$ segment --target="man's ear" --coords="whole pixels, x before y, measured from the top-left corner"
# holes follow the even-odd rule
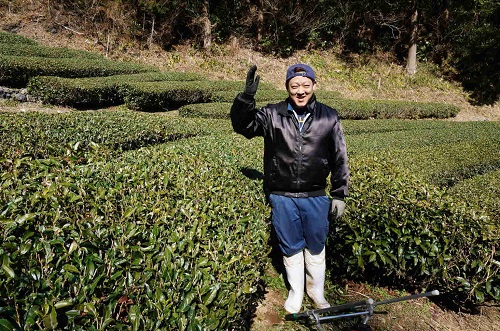
[[[313,91],[315,91],[317,86],[317,85],[316,81],[313,81]]]

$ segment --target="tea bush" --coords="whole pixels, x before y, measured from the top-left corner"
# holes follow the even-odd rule
[[[4,44],[25,45],[37,45],[37,42],[34,40],[17,34],[0,31],[0,43]]]
[[[497,227],[500,227],[500,198],[500,170],[496,170],[458,182],[457,184],[450,188],[449,192],[456,200],[460,200],[469,205],[482,210],[494,220],[497,222]]]
[[[499,224],[473,213],[478,208],[466,209],[464,204],[447,195],[445,190],[426,183],[406,169],[401,168],[389,161],[374,157],[354,157],[351,161],[352,180],[351,185],[351,195],[347,202],[346,218],[336,222],[329,247],[335,270],[341,270],[340,275],[367,280],[371,282],[401,286],[407,289],[439,289],[443,298],[453,301],[459,306],[467,302],[482,302],[486,298],[500,300],[500,255],[495,248],[500,240]]]
[[[103,107],[122,104],[124,102],[123,97],[119,92],[119,83],[105,79],[91,78],[72,79],[49,76],[40,76],[31,78],[27,86],[28,93],[35,99],[45,104],[57,105],[61,105],[79,108]]]
[[[154,71],[154,67],[128,62],[118,62],[110,60],[101,59],[75,58],[58,58],[36,57],[18,56],[0,55],[0,84],[13,87],[26,86],[30,78],[38,76],[55,76],[72,78],[79,77],[109,76],[113,75],[138,73],[143,72]]]
[[[179,115],[183,117],[215,119],[230,119],[230,110],[233,103],[225,102],[213,102],[211,103],[191,104],[183,106],[178,109]],[[255,104],[258,107],[262,107],[268,104],[263,102],[259,102]]]
[[[0,113],[1,182],[0,199],[0,318],[7,329],[119,330],[196,329],[244,329],[246,314],[262,294],[259,290],[267,261],[269,208],[265,205],[260,176],[248,176],[248,170],[262,172],[262,139],[248,140],[233,133],[229,120],[195,119],[127,111],[90,112],[60,114],[25,113]],[[428,182],[399,159],[422,144],[428,146],[441,139],[441,144],[426,152],[431,154],[468,140],[485,154],[492,153],[492,146],[479,143],[497,131],[493,123],[472,124],[431,121],[345,121],[352,176],[351,197],[347,199],[346,217],[331,225],[332,233],[328,245],[330,265],[336,266],[328,279],[334,281],[336,276],[397,284],[407,289],[436,288],[459,305],[499,298],[498,248],[498,224],[482,215],[472,201],[470,205]]]
[[[414,102],[404,101],[378,100],[353,100],[337,98],[337,99],[322,100],[322,102],[338,110],[342,118],[359,120],[364,119],[413,119],[436,118],[448,118],[456,116],[461,109],[453,104],[437,103]]]
[[[452,186],[462,180],[500,168],[500,138],[498,134],[500,127],[499,122],[468,122],[464,123],[429,121],[373,121],[374,128],[367,126],[362,129],[363,125],[356,122],[346,121],[345,126],[351,154],[371,154],[376,153],[380,158],[394,160],[400,167],[411,169],[428,182],[440,186]],[[394,124],[393,132],[389,129]]]
[[[418,103],[402,102],[384,102],[358,101],[342,99],[322,99],[318,96],[319,101],[337,110],[341,118],[357,120],[373,118],[394,119],[438,118],[445,118],[455,116],[459,109],[457,107],[443,104]],[[219,102],[212,104],[191,104],[180,109],[181,116],[212,118],[229,118],[229,110],[234,99],[239,92],[231,91],[224,92],[214,92],[215,98]],[[267,90],[262,93],[258,93],[255,98],[257,107],[262,107],[270,103],[276,103],[284,100],[288,97],[285,91],[277,91]],[[391,105],[385,109],[386,103]],[[382,116],[380,108],[384,108]],[[449,111],[453,108],[453,112]]]
[[[99,107],[122,104],[124,103],[124,97],[121,89],[125,89],[128,84],[134,82],[198,81],[203,79],[200,75],[192,73],[162,72],[149,72],[145,73],[124,75],[116,75],[103,77],[81,78],[66,78],[46,76],[35,77],[30,80],[27,86],[28,91],[32,97],[46,104],[61,105],[84,108]]]
[[[181,82],[174,84],[167,82],[143,82],[139,83],[132,83],[123,88],[121,92],[124,96],[125,103],[128,108],[133,110],[150,111],[166,111],[174,109],[186,104],[209,102],[213,101],[213,93],[206,88],[207,84],[202,84],[199,82]]]
[[[63,163],[54,158],[41,160],[25,159],[13,163],[11,170],[2,174],[2,241],[0,253],[2,262],[0,282],[2,317],[26,331],[40,327],[74,330],[102,329],[117,330],[126,327],[137,330],[177,329],[181,330],[224,329],[244,323],[242,315],[249,307],[258,288],[265,261],[267,234],[266,211],[259,183],[249,181],[244,192],[237,186],[244,177],[240,171],[241,161],[232,151],[242,140],[235,135],[215,135],[128,152],[112,162],[92,163],[85,166]],[[244,199],[247,207],[241,208],[238,202]]]
[[[489,137],[484,139],[473,140],[470,142],[460,142],[448,144],[441,144],[434,147],[422,147],[408,148],[407,150],[391,151],[391,157],[398,160],[399,165],[416,172],[427,181],[436,185],[450,187],[465,179],[490,172],[500,168],[500,152],[498,139],[494,137]]]
[[[19,43],[3,42],[0,37],[0,55],[34,57],[61,58],[80,58],[109,61],[105,57],[99,54],[95,53],[61,47],[50,47],[34,44],[28,44],[23,42]]]
[[[288,93],[284,90],[279,90],[272,88],[267,88],[259,84],[259,89],[255,96],[256,102],[265,104],[278,102],[284,100],[288,97]],[[243,92],[244,88],[244,84],[240,84],[239,88],[231,90],[223,91],[214,91],[218,101],[223,102],[233,102],[238,93]],[[316,94],[320,100],[324,98],[328,99],[340,97],[340,93],[329,91],[318,91]]]
[[[0,120],[0,163],[10,164],[13,160],[28,157],[36,159],[48,158],[52,156],[63,157],[70,155],[75,155],[79,157],[94,156],[95,149],[99,149],[99,155],[115,156],[125,150],[136,149],[147,146],[199,135],[209,135],[216,127],[222,131],[221,125],[214,121],[207,123],[196,120],[187,120],[179,117],[169,118],[157,118],[145,113],[134,112],[127,110],[119,111],[51,114],[37,113],[1,113]]]

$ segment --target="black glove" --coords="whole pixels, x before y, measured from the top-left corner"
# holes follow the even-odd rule
[[[257,69],[257,65],[252,65],[249,70],[247,74],[246,83],[244,93],[249,96],[253,97],[256,94],[258,85],[259,83],[260,77],[259,75],[255,76],[255,73]]]

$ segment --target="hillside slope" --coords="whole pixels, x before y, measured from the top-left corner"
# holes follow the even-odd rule
[[[338,91],[346,98],[359,99],[385,99],[419,101],[446,102],[459,106],[462,110],[454,120],[500,120],[500,105],[476,107],[467,102],[467,96],[456,83],[441,78],[435,67],[427,63],[419,63],[417,74],[411,77],[407,76],[402,63],[396,63],[388,54],[380,54],[376,56],[343,55],[334,50],[322,51],[301,51],[288,58],[279,58],[261,54],[250,49],[243,40],[233,39],[231,43],[222,45],[214,45],[210,52],[201,51],[189,45],[181,45],[170,51],[165,51],[154,45],[146,48],[130,40],[115,40],[114,43],[104,44],[91,36],[96,35],[91,31],[79,31],[61,23],[70,20],[61,13],[56,17],[52,17],[43,11],[44,7],[37,7],[40,12],[29,11],[29,6],[24,10],[3,12],[1,29],[32,38],[45,45],[87,50],[103,54],[112,58],[140,62],[153,65],[163,70],[200,73],[212,79],[225,80],[244,80],[248,67],[252,64],[257,64],[263,81],[272,83],[279,88],[284,88],[284,73],[289,65],[299,62],[307,62],[317,71],[319,89]]]

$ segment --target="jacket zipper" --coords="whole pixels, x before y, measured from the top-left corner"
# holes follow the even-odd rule
[[[311,114],[307,114],[304,119],[304,121],[301,129],[296,116],[292,116],[294,117],[294,121],[298,135],[297,136],[297,140],[299,151],[298,159],[297,172],[297,189],[300,190],[301,184],[300,180],[301,176],[303,160],[302,145],[303,147],[303,135],[302,133],[306,123],[309,119]]]

